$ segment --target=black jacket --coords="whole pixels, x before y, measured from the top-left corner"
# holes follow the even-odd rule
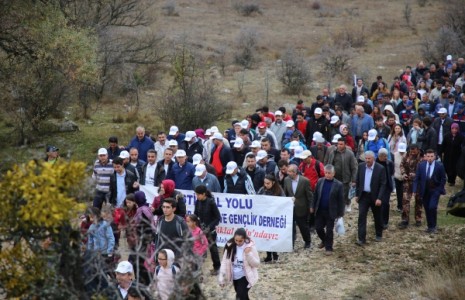
[[[168,171],[169,172],[165,173],[164,164],[164,160],[161,160],[157,162],[156,172],[157,171],[155,182],[155,186],[159,186],[161,183],[167,176],[171,171],[174,164],[174,163],[175,162],[171,161],[168,167]]]
[[[192,157],[196,154],[201,154],[202,156],[203,150],[203,146],[200,139],[197,139],[197,141],[193,143],[193,144],[189,146],[189,144],[187,141],[183,141],[181,147],[181,149],[184,149],[188,158],[188,161],[192,163]]]
[[[133,187],[133,185],[136,180],[137,179],[135,174],[130,171],[126,169],[125,172],[126,172],[125,177],[126,194],[133,193],[136,191]],[[116,205],[117,190],[117,186],[116,173],[113,173],[110,177],[110,203],[114,205]]]
[[[317,119],[313,117],[308,121],[306,131],[306,136],[305,136],[307,143],[308,146],[310,146],[312,142],[313,135],[316,131],[321,132],[326,141],[330,140],[330,136],[329,123],[327,119],[323,116],[322,116],[318,119]]]
[[[208,197],[203,201],[197,200],[195,203],[195,208],[194,213],[200,220],[202,230],[207,230],[210,232],[214,231],[216,227],[219,223],[221,219],[221,216],[219,210],[213,197]]]
[[[338,180],[334,178],[331,188],[329,198],[329,214],[331,219],[335,219],[341,217],[343,217],[345,209],[344,197],[343,192],[343,184]],[[320,178],[317,183],[314,194],[314,198],[313,207],[316,215],[318,214],[318,210],[322,194],[323,185],[326,178]]]

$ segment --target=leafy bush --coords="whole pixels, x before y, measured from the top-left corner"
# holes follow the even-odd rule
[[[237,52],[235,54],[235,59],[236,63],[246,68],[250,68],[257,60],[257,46],[259,38],[259,34],[255,29],[251,28],[243,28],[240,32],[237,38],[236,43]]]

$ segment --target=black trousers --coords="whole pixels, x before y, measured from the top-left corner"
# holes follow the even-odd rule
[[[325,247],[326,251],[333,251],[333,240],[334,226],[335,220],[331,218],[328,210],[318,210],[315,216],[315,228],[318,235]]]
[[[218,249],[216,242],[217,235],[216,233],[212,233],[210,232],[207,236],[208,240],[211,258],[213,263],[213,267],[215,270],[219,270],[221,266]]]
[[[395,183],[396,192],[397,202],[397,209],[402,210],[403,208],[403,181],[396,179],[394,179]]]
[[[93,207],[99,208],[100,211],[102,208],[103,203],[107,201],[107,196],[109,196],[109,192],[103,192],[96,190],[94,196],[93,203]]]
[[[241,300],[249,300],[248,292],[249,290],[248,286],[248,282],[245,276],[244,276],[237,280],[233,280],[234,290],[235,288],[236,294],[236,299]]]
[[[309,225],[308,221],[309,215],[301,216],[299,217],[294,215],[293,230],[293,243],[295,242],[296,238],[296,226],[298,226],[303,239],[306,243],[310,243],[311,242],[311,238],[310,234]]]
[[[372,200],[371,194],[363,192],[359,200],[359,206],[358,229],[358,239],[363,242],[366,242],[366,235],[367,229],[366,231],[367,217],[369,208],[371,208],[373,214],[375,226],[376,236],[382,237],[383,226],[382,221],[382,212],[381,210],[382,206],[375,206],[375,200]]]

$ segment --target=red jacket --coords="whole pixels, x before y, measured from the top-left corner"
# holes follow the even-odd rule
[[[316,170],[315,164],[317,160],[316,159],[312,157],[311,160],[310,164],[308,164],[303,161],[299,166],[299,170],[303,176],[305,176],[308,180],[309,178],[311,190],[314,191],[319,178],[323,177],[325,176],[323,163],[319,162],[319,175],[317,172],[317,168]]]

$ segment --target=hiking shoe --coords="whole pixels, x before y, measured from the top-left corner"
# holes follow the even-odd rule
[[[309,242],[305,242],[304,249],[310,249],[311,247],[311,243]]]
[[[381,242],[382,241],[382,237],[378,236],[376,236],[375,239],[376,242]]]
[[[267,256],[264,260],[264,263],[271,263],[273,260],[271,256]]]
[[[279,261],[279,256],[277,255],[273,257],[273,263],[278,263]]]
[[[329,256],[333,255],[333,251],[331,250],[326,250],[325,252],[325,256]]]
[[[320,243],[318,246],[318,249],[321,249],[325,247],[324,243]]]
[[[421,221],[416,221],[415,226],[420,227],[422,223]]]
[[[210,270],[210,275],[213,276],[217,276],[219,274],[219,270],[215,269],[211,269],[213,270]]]
[[[364,241],[358,240],[354,243],[357,245],[362,247],[366,245],[366,242]]]
[[[408,222],[404,221],[403,221],[399,223],[398,226],[400,229],[406,229],[408,226]]]
[[[351,212],[352,210],[350,203],[349,205],[346,205],[345,210],[347,212]]]

